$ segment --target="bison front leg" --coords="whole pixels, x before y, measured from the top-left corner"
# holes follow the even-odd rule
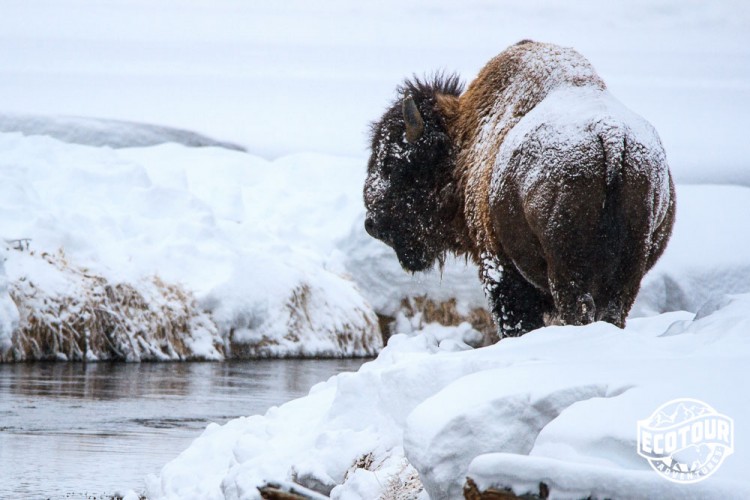
[[[527,332],[544,326],[544,315],[552,309],[551,300],[523,277],[512,264],[504,265],[495,257],[485,256],[482,260],[480,274],[491,312],[497,328],[499,338],[520,336]]]

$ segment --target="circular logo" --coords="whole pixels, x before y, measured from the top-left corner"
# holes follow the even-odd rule
[[[705,479],[715,472],[727,457],[733,453],[734,433],[734,424],[732,419],[718,412],[706,403],[695,399],[683,398],[669,401],[658,408],[646,419],[638,421],[637,450],[639,455],[647,459],[653,469],[668,480],[680,483],[694,483]]]

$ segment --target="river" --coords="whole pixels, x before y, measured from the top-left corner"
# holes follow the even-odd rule
[[[0,499],[105,499],[129,489],[142,493],[146,474],[154,473],[188,446],[211,421],[222,424],[236,417],[263,413],[270,407],[306,394],[313,385],[339,372],[357,370],[364,360],[262,360],[258,361],[211,363],[91,363],[86,366],[76,363],[0,364]]]

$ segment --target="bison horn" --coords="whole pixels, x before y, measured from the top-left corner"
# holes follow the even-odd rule
[[[416,105],[412,97],[409,94],[403,101],[402,105],[404,120],[406,127],[406,131],[405,133],[407,141],[411,143],[420,138],[424,130],[424,122]]]

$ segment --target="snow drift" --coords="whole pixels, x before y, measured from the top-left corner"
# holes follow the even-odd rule
[[[19,132],[28,136],[48,136],[65,142],[100,147],[122,148],[127,147],[143,147],[172,142],[193,147],[221,147],[241,151],[246,150],[239,145],[215,140],[200,134],[182,129],[118,120],[91,118],[92,117],[40,116],[21,114],[0,114],[0,132]]]
[[[417,498],[422,485],[432,499],[461,497],[467,475],[481,488],[511,489],[515,494],[538,493],[540,481],[549,486],[550,498],[677,498],[744,497],[750,493],[745,471],[750,463],[750,438],[739,431],[735,439],[735,452],[709,480],[693,485],[681,485],[661,479],[636,452],[636,421],[648,417],[660,404],[680,396],[702,399],[736,421],[738,430],[750,417],[750,405],[732,387],[750,375],[746,360],[750,353],[750,294],[724,298],[698,315],[676,312],[632,320],[624,331],[603,322],[580,327],[548,327],[480,349],[470,349],[465,341],[475,333],[468,325],[449,328],[431,325],[412,335],[395,335],[377,358],[354,373],[340,374],[314,387],[308,396],[267,411],[266,415],[237,419],[223,426],[211,425],[189,448],[147,481],[147,494],[151,499],[202,498],[260,498],[256,487],[267,481],[295,481],[339,499],[377,498],[388,492],[410,492],[401,498]]]
[[[143,148],[109,149],[65,143],[51,138],[0,133],[0,165],[5,177],[0,189],[0,236],[24,242],[8,244],[6,268],[9,290],[21,314],[9,349],[7,332],[3,336],[3,360],[59,359],[221,359],[225,357],[294,356],[363,356],[377,354],[382,343],[376,315],[351,281],[324,266],[335,239],[345,234],[359,210],[359,172],[353,160],[310,155],[290,157],[274,162],[223,148],[192,148],[174,143]],[[331,190],[328,179],[335,176],[342,181]],[[5,332],[15,323],[5,321]]]

